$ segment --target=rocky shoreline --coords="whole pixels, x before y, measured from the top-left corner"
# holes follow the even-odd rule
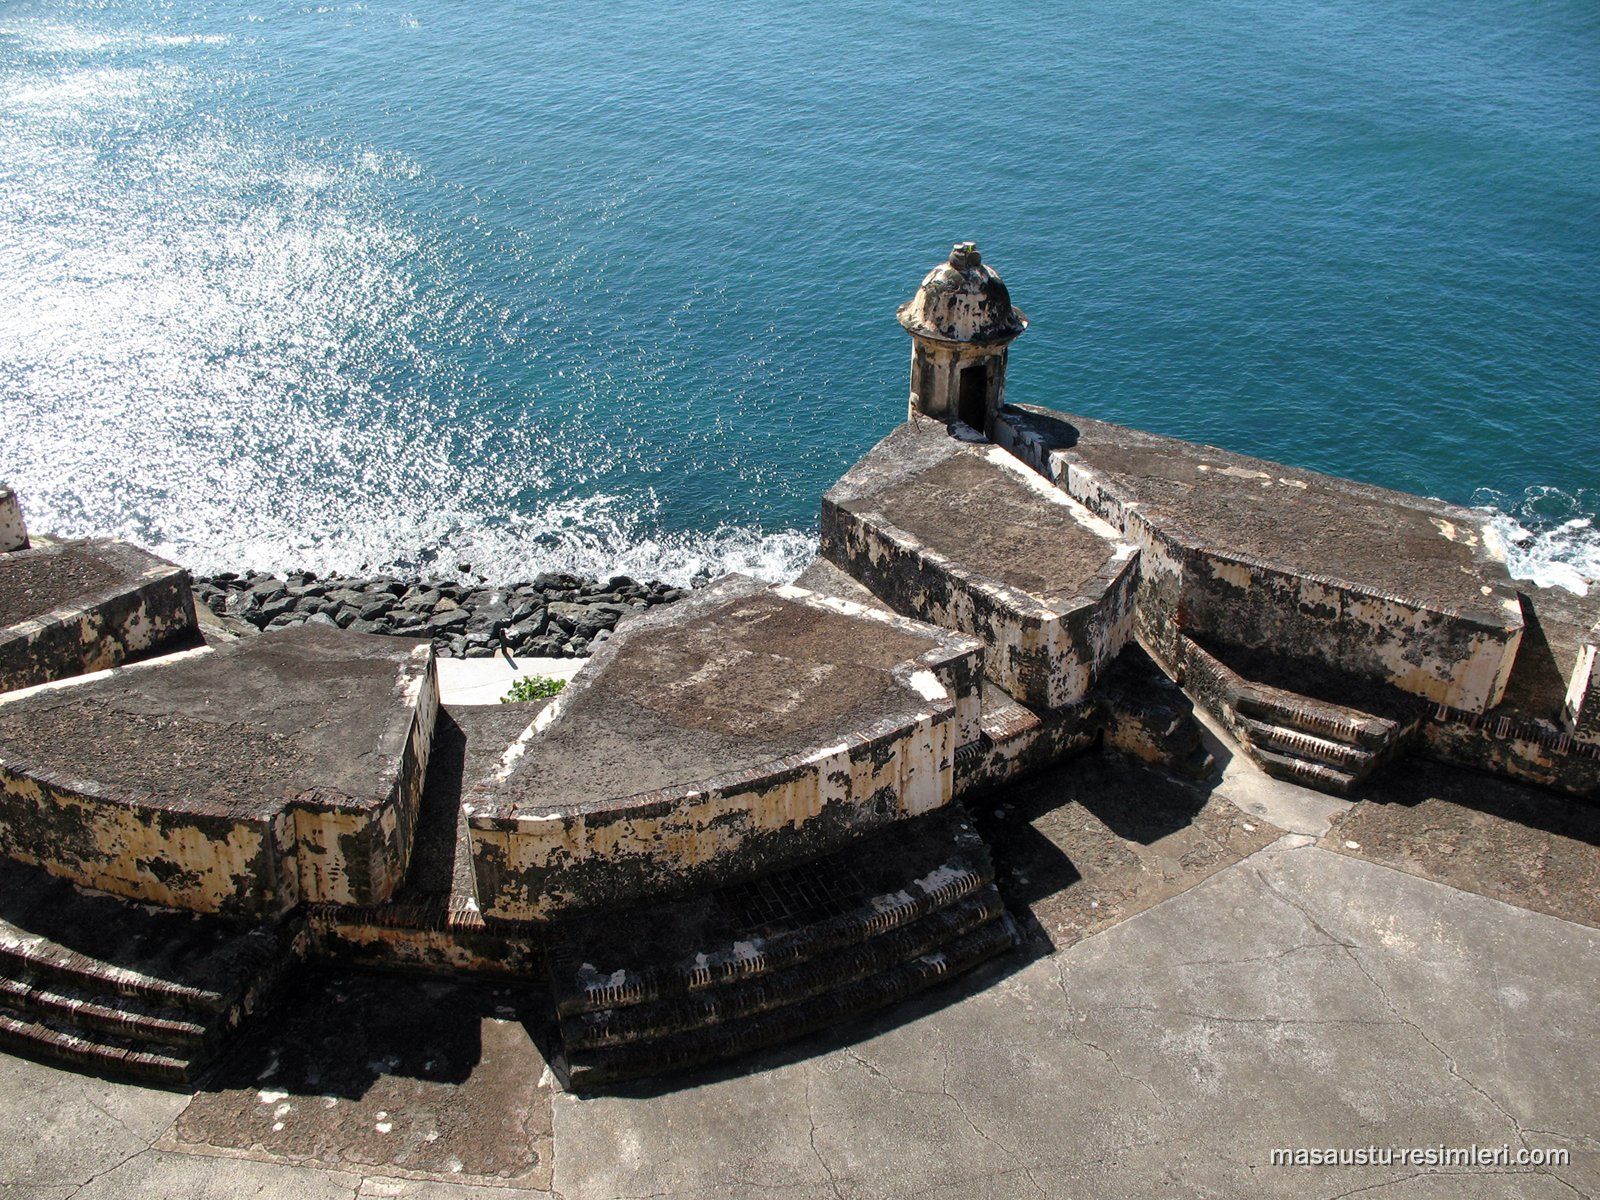
[[[548,572],[526,582],[505,586],[435,579],[409,580],[391,576],[352,577],[300,571],[281,576],[251,570],[194,577],[194,599],[239,633],[259,632],[314,621],[358,632],[431,639],[439,656],[479,658],[505,653],[518,656],[583,657],[605,641],[626,612],[672,602],[687,591],[662,582],[640,582],[623,575],[601,580]]]

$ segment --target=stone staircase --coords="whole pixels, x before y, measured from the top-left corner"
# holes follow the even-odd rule
[[[1312,698],[1266,683],[1247,679],[1193,639],[1180,634],[1181,669],[1187,691],[1224,724],[1256,763],[1272,776],[1332,794],[1344,795],[1407,745],[1417,732],[1419,721],[1385,717],[1328,701]]]
[[[83,889],[20,864],[0,860],[0,1046],[18,1052],[166,1084],[193,1082],[217,1051],[226,1035],[267,998],[300,951],[298,922],[242,927],[188,913],[132,903]]]
[[[565,921],[553,935],[550,970],[570,1087],[586,1090],[744,1053],[888,1005],[1012,948],[1015,936],[996,889],[987,849],[961,810],[948,810],[872,837],[823,859],[679,902]]]

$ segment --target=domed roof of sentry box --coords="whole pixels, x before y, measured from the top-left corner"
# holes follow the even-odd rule
[[[1007,288],[997,272],[983,263],[974,242],[956,243],[948,260],[929,272],[913,297],[899,308],[897,315],[900,324],[912,335],[953,343],[985,345],[1003,344],[1017,337],[1027,326],[1027,317],[1012,305]]]

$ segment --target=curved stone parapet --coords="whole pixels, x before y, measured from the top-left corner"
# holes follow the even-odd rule
[[[89,539],[50,542],[0,556],[0,692],[106,669],[168,647],[196,640],[196,618],[187,571],[135,547],[111,540]]]
[[[0,853],[102,891],[197,912],[256,917],[281,913],[303,900],[363,905],[387,898],[405,875],[437,709],[437,686],[428,645],[307,626],[0,696]]]
[[[939,808],[952,799],[954,754],[965,725],[977,730],[981,646],[970,638],[794,588],[771,588],[731,576],[685,600],[626,622],[590,665],[509,750],[499,769],[472,789],[466,808],[479,903],[492,918],[540,920],[565,911],[617,907],[656,895],[682,895],[830,851],[861,831]]]
[[[916,417],[883,440],[823,497],[821,553],[900,613],[977,636],[986,644],[985,669],[988,678],[1022,703],[1038,709],[1055,709],[1081,702],[1098,675],[1126,644],[1131,632],[1138,569],[1135,550],[1107,524],[996,446],[962,440],[940,423]]]

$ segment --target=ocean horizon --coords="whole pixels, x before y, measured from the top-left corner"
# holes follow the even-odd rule
[[[1600,8],[1591,3],[1201,3],[1168,12],[1111,0],[1049,14],[1004,4],[957,16],[920,4],[719,7],[705,2],[584,8],[494,0],[468,6],[20,0],[0,5],[0,478],[16,487],[38,531],[128,538],[195,568],[444,573],[464,562],[499,583],[553,570],[685,581],[730,570],[785,579],[812,556],[821,492],[905,415],[909,343],[893,312],[956,239],[976,240],[1033,324],[1012,349],[1007,396],[1496,512],[1518,576],[1583,590],[1600,571]]]

